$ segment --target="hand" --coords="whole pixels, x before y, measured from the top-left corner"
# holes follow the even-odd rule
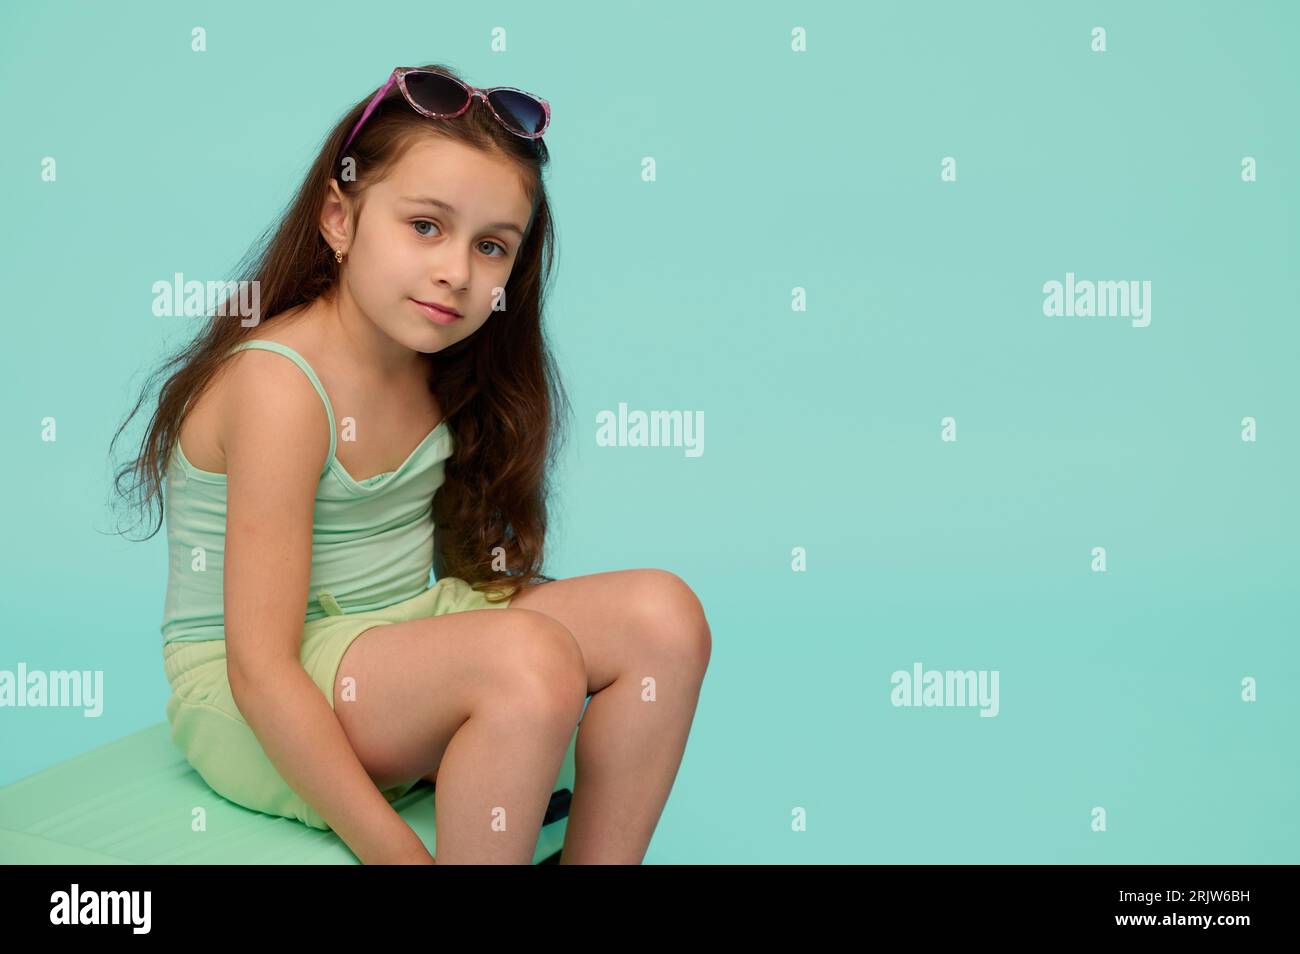
[[[390,860],[379,863],[394,864],[425,865],[431,865],[435,864],[435,859],[428,850],[421,845],[418,851],[407,852]]]
[[[435,863],[434,858],[423,844],[416,838],[413,844],[404,844],[394,850],[387,850],[367,857],[357,856],[362,863],[368,865],[431,865]]]

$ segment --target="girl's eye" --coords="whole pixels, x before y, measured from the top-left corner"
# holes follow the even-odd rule
[[[490,245],[500,250],[499,254],[495,255],[491,255],[488,257],[504,257],[508,255],[508,249],[500,243],[488,240],[484,240],[480,245]],[[436,228],[437,224],[431,220],[417,220],[412,223],[413,228],[425,223]],[[422,237],[429,237],[430,233],[426,232],[422,232],[417,229],[417,233]]]

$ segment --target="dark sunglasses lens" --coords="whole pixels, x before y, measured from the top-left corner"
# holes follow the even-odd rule
[[[542,104],[533,97],[523,93],[508,91],[494,91],[488,95],[493,108],[505,123],[513,128],[518,132],[533,136],[542,131],[546,117]]]
[[[469,97],[468,91],[453,80],[441,74],[426,72],[414,72],[406,74],[405,79],[406,88],[412,99],[423,108],[439,114],[455,113],[465,106]]]

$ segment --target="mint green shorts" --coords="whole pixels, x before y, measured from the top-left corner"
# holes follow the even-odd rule
[[[228,681],[224,638],[210,640],[168,643],[164,648],[164,668],[173,691],[166,708],[172,741],[213,791],[234,803],[259,812],[297,819],[313,828],[331,830],[325,820],[283,780],[235,704]],[[322,600],[329,615],[304,624],[300,656],[303,667],[334,708],[334,683],[341,660],[355,637],[375,626],[483,608],[506,608],[510,602],[491,603],[462,579],[445,576],[417,597],[371,612],[343,613],[332,599]],[[417,779],[380,791],[389,802],[402,797],[421,780]]]

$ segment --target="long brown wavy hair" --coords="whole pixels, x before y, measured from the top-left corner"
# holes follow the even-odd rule
[[[534,210],[504,292],[510,320],[491,319],[468,337],[430,356],[430,385],[454,438],[453,456],[445,464],[445,482],[434,495],[435,537],[433,563],[436,577],[459,576],[494,603],[513,596],[524,584],[555,579],[542,573],[547,517],[548,476],[556,460],[563,419],[556,410],[569,405],[542,330],[543,294],[551,274],[555,238],[542,172],[549,161],[545,143],[509,134],[477,98],[462,116],[449,120],[430,120],[413,111],[394,84],[349,148],[356,175],[343,175],[342,146],[373,94],[372,90],[343,116],[328,135],[290,206],[240,260],[238,282],[260,282],[260,309],[267,325],[289,309],[337,294],[339,265],[320,231],[320,215],[331,177],[352,200],[358,216],[367,186],[382,178],[420,136],[443,136],[514,161]],[[158,378],[167,373],[138,456],[115,474],[114,489],[142,509],[158,503],[158,521],[145,540],[161,528],[166,473],[188,404],[217,374],[233,346],[257,329],[226,316],[239,314],[234,292],[196,337],[155,371],[111,441],[109,453],[151,393]],[[434,64],[423,67],[458,76],[450,67]]]

